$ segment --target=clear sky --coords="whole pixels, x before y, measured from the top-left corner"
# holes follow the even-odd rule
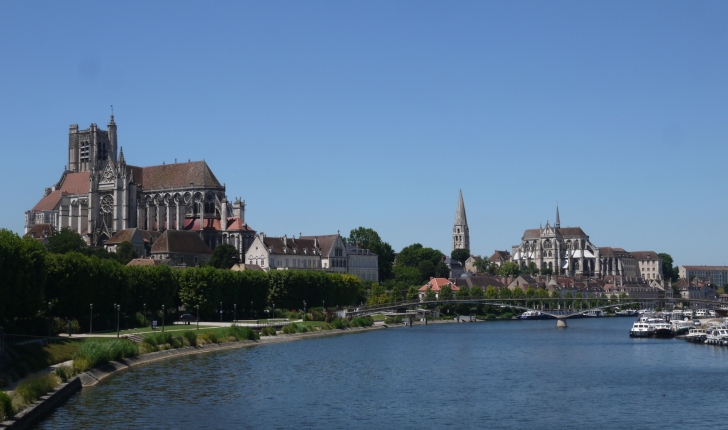
[[[67,161],[68,125],[97,123],[105,130],[113,103],[119,139],[128,163],[141,166],[204,159],[227,188],[228,197],[246,199],[248,224],[269,235],[347,233],[358,226],[372,227],[397,250],[416,242],[449,253],[459,189],[464,193],[474,255],[518,245],[524,230],[554,220],[557,201],[563,226],[581,226],[595,245],[670,253],[678,264],[728,264],[728,144],[728,1],[510,1],[387,1],[72,2],[0,2],[0,182],[3,186],[0,226],[22,233],[24,215],[59,178]]]

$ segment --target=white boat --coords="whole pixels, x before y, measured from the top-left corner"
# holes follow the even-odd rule
[[[674,337],[674,333],[673,333],[671,325],[664,321],[659,322],[655,322],[651,324],[654,329],[654,337],[659,338],[670,338]]]
[[[689,333],[684,337],[687,342],[699,343],[703,343],[706,338],[706,330],[698,328],[693,328],[689,330]]]
[[[683,336],[687,335],[694,326],[691,322],[687,321],[683,321],[678,319],[679,320],[673,320],[670,322],[672,331],[675,336]]]
[[[631,328],[630,333],[630,337],[651,337],[654,333],[654,327],[646,322],[638,321],[633,324],[632,330]]]
[[[589,310],[591,311],[583,312],[582,314],[583,316],[588,317],[603,317],[604,315],[603,311],[601,310]]]
[[[628,317],[629,316],[637,316],[638,314],[639,313],[635,310],[630,309],[626,310],[615,311],[615,316],[620,316],[620,317],[624,316]]]
[[[545,314],[544,314],[538,311],[532,310],[525,312],[518,317],[518,319],[545,319],[554,318],[549,315]]]
[[[710,316],[709,312],[708,311],[704,309],[701,309],[696,311],[695,316],[697,318],[705,318]]]
[[[707,330],[706,335],[705,343],[715,345],[728,345],[728,330],[724,327],[712,327]]]

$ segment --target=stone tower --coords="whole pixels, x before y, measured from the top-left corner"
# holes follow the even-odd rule
[[[556,217],[554,225],[555,228],[560,228],[560,219],[558,205],[557,203]]]
[[[91,171],[95,169],[99,171],[103,171],[110,156],[115,163],[117,159],[117,144],[116,125],[112,114],[108,127],[108,131],[101,130],[95,123],[91,124],[89,128],[85,130],[80,130],[77,124],[71,125],[69,129],[69,142],[68,171],[73,173]]]
[[[461,249],[470,249],[470,244],[469,231],[462,193],[462,191],[460,191],[455,221],[453,229],[453,233],[452,250]]]

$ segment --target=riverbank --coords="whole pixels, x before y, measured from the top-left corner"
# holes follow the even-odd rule
[[[369,327],[359,327],[340,330],[332,330],[290,334],[279,334],[275,336],[266,336],[254,341],[249,340],[210,344],[159,351],[107,363],[89,370],[72,378],[16,414],[13,418],[0,423],[0,429],[18,430],[27,428],[62,404],[69,398],[82,389],[92,387],[115,373],[137,366],[171,358],[261,345],[282,343],[312,338],[320,338],[386,329],[387,325],[377,325]],[[52,372],[56,365],[40,372]]]

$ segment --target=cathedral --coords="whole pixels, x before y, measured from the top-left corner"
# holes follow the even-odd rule
[[[512,247],[512,261],[524,268],[533,263],[542,273],[546,270],[558,275],[597,277],[612,275],[621,275],[638,276],[638,272],[634,266],[635,257],[620,248],[596,247],[590,240],[588,235],[579,227],[561,227],[559,210],[557,206],[555,223],[552,227],[548,222],[538,229],[528,229],[523,233],[521,245]]]
[[[112,113],[107,130],[101,130],[95,123],[85,130],[79,130],[78,125],[71,125],[69,130],[68,163],[58,182],[45,190],[44,195],[36,205],[25,214],[25,233],[31,235],[40,230],[69,228],[81,235],[89,246],[101,246],[119,231],[135,228],[150,231],[180,230],[197,232],[211,250],[221,243],[231,244],[237,249],[241,262],[256,233],[245,223],[245,202],[238,198],[230,205],[225,193],[225,186],[220,183],[204,160],[144,167],[139,167],[127,164],[121,146],[117,152],[117,127]]]

